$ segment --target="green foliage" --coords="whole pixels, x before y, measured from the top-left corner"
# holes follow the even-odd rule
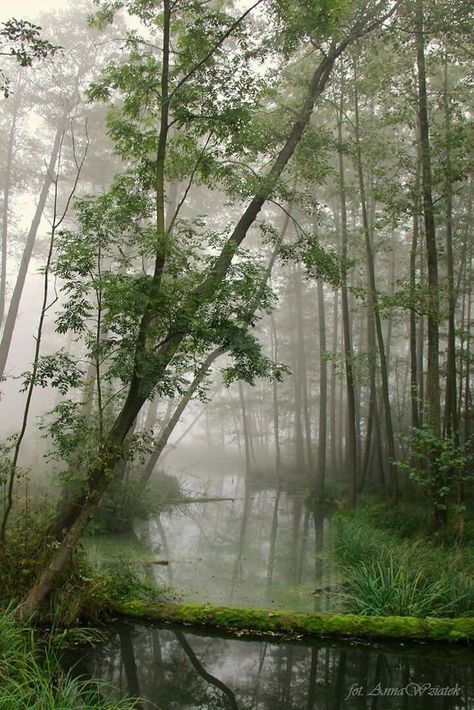
[[[53,44],[41,36],[41,27],[37,26],[26,20],[19,20],[12,18],[4,22],[0,23],[0,54],[12,57],[22,67],[28,67],[32,65],[34,61],[41,61],[54,54],[61,48]],[[0,69],[0,88],[6,99],[10,95],[9,80]]]
[[[104,597],[107,601],[105,605],[109,603],[109,600],[120,600],[139,599],[145,602],[155,601],[159,597],[161,598],[166,597],[171,590],[167,588],[159,588],[144,577],[138,570],[136,565],[131,562],[124,559],[117,559],[106,568],[105,573],[94,573],[98,576],[103,575],[104,589]]]
[[[345,601],[351,612],[366,615],[390,615],[423,617],[428,616],[471,616],[474,605],[474,582],[464,575],[453,574],[452,566],[437,579],[436,569],[425,570],[419,560],[415,566],[410,561],[415,549],[411,548],[403,557],[389,555],[385,561],[361,562],[345,570],[346,588]]]
[[[81,618],[96,621],[103,618],[108,608],[110,598],[117,598],[120,589],[125,595],[129,591],[135,597],[142,597],[148,600],[162,598],[163,590],[144,581],[139,572],[126,565],[121,565],[105,572],[98,572],[92,568],[83,550],[79,548],[71,555],[56,587],[41,612],[41,620],[63,627],[75,626]],[[11,603],[19,603],[46,566],[57,543],[45,533],[51,515],[44,510],[17,510],[11,521],[5,544],[0,550],[0,603],[6,606]]]
[[[466,444],[459,443],[454,435],[450,436],[438,436],[428,424],[418,429],[412,428],[410,439],[411,461],[400,461],[396,463],[399,469],[408,474],[409,478],[431,503],[435,511],[448,511],[454,504],[454,497],[458,486],[472,482],[473,478],[472,466],[474,457]]]
[[[271,7],[276,21],[279,28],[278,41],[287,57],[296,49],[300,41],[307,42],[318,39],[334,30],[346,13],[348,6],[345,0],[319,0],[315,2],[311,0],[296,4],[290,0],[272,0]]]
[[[107,686],[99,681],[77,678],[62,669],[58,653],[51,642],[44,644],[32,628],[16,621],[13,608],[0,610],[0,707],[11,710],[20,710],[24,708],[35,710],[75,710],[79,708],[95,708],[103,710],[124,710],[136,707],[137,703],[131,700],[111,701],[104,699],[102,693]]]
[[[32,382],[34,386],[38,386],[44,388],[50,386],[56,388],[63,395],[67,394],[70,389],[80,387],[84,376],[84,372],[73,357],[64,351],[59,351],[53,355],[48,355],[40,356],[34,370],[23,373],[23,386],[21,391],[26,391]]]

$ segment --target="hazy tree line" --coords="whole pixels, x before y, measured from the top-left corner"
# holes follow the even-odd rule
[[[43,267],[43,290],[37,331],[32,336],[33,365],[24,376],[25,404],[19,435],[3,444],[4,504],[1,545],[7,544],[6,530],[21,471],[21,449],[30,421],[30,405],[42,387],[53,392],[46,426],[63,491],[46,534],[55,541],[53,555],[26,599],[25,613],[34,612],[56,583],[67,559],[109,488],[132,470],[136,487],[145,486],[190,400],[210,398],[199,421],[211,438],[238,442],[249,474],[269,465],[280,484],[295,475],[309,482],[317,502],[324,499],[327,482],[343,481],[351,506],[364,489],[380,485],[396,503],[411,477],[431,502],[436,525],[445,525],[449,506],[461,507],[471,464],[471,361],[472,203],[469,4],[441,2],[318,2],[300,8],[283,0],[259,1],[246,8],[164,0],[160,5],[143,1],[133,4],[101,3],[89,28],[85,11],[41,18],[42,32],[60,50],[38,67],[18,70],[2,108],[2,233],[0,370],[9,376],[15,369],[9,357],[32,255]],[[127,12],[139,29],[128,29]]]

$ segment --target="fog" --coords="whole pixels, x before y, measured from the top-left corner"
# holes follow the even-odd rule
[[[471,576],[473,452],[472,384],[472,97],[469,70],[469,6],[461,2],[453,18],[443,2],[378,2],[289,5],[279,0],[227,3],[174,1],[76,4],[19,0],[12,13],[2,9],[0,134],[2,229],[0,307],[0,475],[3,515],[0,536],[0,558],[15,530],[33,526],[44,557],[19,592],[24,615],[35,614],[60,587],[77,547],[95,570],[119,569],[124,559],[137,567],[139,577],[185,601],[214,605],[366,614],[457,617],[472,614]],[[312,679],[306,706],[316,708],[317,652],[300,658]],[[99,653],[93,671],[115,679],[116,642],[111,642],[109,671]],[[120,630],[121,662],[134,670],[133,645]],[[411,605],[393,592],[402,578],[413,580]],[[329,689],[329,669],[346,657],[326,652],[326,684]],[[295,672],[277,707],[294,707],[289,694]],[[392,590],[372,599],[373,581]],[[449,591],[448,574],[459,580],[459,592]],[[434,594],[435,570],[447,570]],[[223,693],[234,708],[239,689]],[[137,654],[148,639],[139,629]],[[292,649],[286,661],[289,679],[293,671]]]

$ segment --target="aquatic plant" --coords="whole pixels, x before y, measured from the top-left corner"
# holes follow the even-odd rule
[[[345,600],[351,612],[366,615],[389,615],[423,617],[433,616],[437,617],[471,615],[474,601],[474,586],[469,578],[457,574],[457,587],[453,583],[453,579],[444,573],[437,579],[419,563],[408,564],[405,556],[401,559],[397,559],[392,555],[388,555],[388,559],[383,562],[360,563],[345,569],[346,589]]]

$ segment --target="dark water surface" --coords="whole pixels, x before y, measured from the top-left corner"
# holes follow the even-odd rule
[[[76,672],[92,674],[112,684],[118,691],[109,691],[113,697],[126,693],[142,697],[141,709],[183,710],[215,708],[249,710],[336,710],[340,708],[372,710],[410,709],[443,710],[449,708],[467,710],[474,708],[474,654],[465,648],[441,645],[367,645],[321,641],[305,643],[279,643],[209,636],[170,626],[118,624],[111,627],[111,640],[83,659],[76,658]]]

